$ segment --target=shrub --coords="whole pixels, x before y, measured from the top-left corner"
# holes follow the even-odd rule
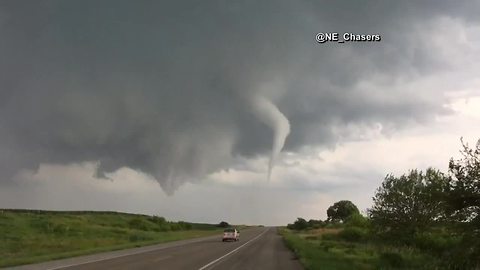
[[[144,219],[136,217],[136,218],[131,219],[128,223],[128,224],[131,229],[144,230],[148,230],[148,225]]]
[[[307,240],[318,240],[320,237],[316,235],[309,235],[304,238]]]
[[[414,236],[414,242],[415,246],[421,249],[435,252],[440,253],[451,250],[452,248],[457,246],[460,242],[460,238],[450,235],[438,233],[428,232],[418,233]]]
[[[355,242],[361,241],[365,239],[367,235],[367,231],[364,229],[356,227],[348,227],[343,230],[339,232],[338,237],[346,241]]]
[[[162,232],[171,231],[171,225],[167,223],[159,225],[159,228],[158,226],[157,230]]]
[[[334,248],[336,245],[335,243],[331,242],[330,242],[325,241],[320,243],[319,248],[322,249],[327,252],[331,250],[330,249]],[[330,233],[330,237],[337,237],[337,235],[331,234]],[[331,240],[333,239],[329,239],[327,240]],[[322,237],[323,238],[324,234]],[[326,240],[328,239],[323,239]],[[328,236],[327,238],[329,238]]]
[[[356,214],[353,214],[346,219],[345,226],[349,227],[368,228],[370,224],[369,220],[367,218],[360,214],[358,213],[354,213]]]
[[[326,224],[322,227],[324,228],[331,229],[342,228],[343,226],[343,224],[335,222],[327,222],[329,223],[324,223]]]
[[[181,226],[179,224],[175,223],[171,223],[170,226],[170,230],[175,231],[177,231],[182,230]]]
[[[396,253],[392,252],[385,252],[381,254],[379,258],[380,268],[391,267],[396,268],[400,268],[405,267],[405,261],[401,255],[401,254]]]
[[[293,224],[288,224],[287,227],[288,229],[295,230],[304,230],[308,228],[309,227],[309,223],[304,219],[299,217]]]
[[[326,241],[330,240],[331,241],[338,240],[339,237],[337,233],[324,233],[324,235],[323,233],[321,237],[323,241],[324,240],[328,240]]]
[[[309,227],[316,229],[320,228],[324,226],[324,222],[322,220],[318,220],[310,219],[308,222]]]
[[[182,221],[180,221],[177,223],[181,230],[189,230],[193,227],[192,226],[190,223]]]
[[[165,218],[164,217],[154,216],[153,216],[148,219],[150,222],[151,220],[151,222],[159,225],[164,224],[167,222]]]

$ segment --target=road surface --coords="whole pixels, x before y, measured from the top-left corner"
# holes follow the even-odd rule
[[[171,270],[182,269],[207,270],[212,269],[219,270],[226,269],[241,270],[245,269],[280,270],[292,270],[303,269],[292,253],[285,246],[281,237],[277,233],[276,228],[252,228],[241,232],[241,240],[237,242],[221,242],[221,235],[190,240],[174,242],[147,247],[87,256],[13,268],[19,270],[96,270],[104,269],[127,270],[135,269],[150,270],[166,269]]]

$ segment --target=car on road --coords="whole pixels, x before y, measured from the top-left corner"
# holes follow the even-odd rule
[[[223,242],[232,240],[233,241],[239,241],[240,233],[237,229],[233,228],[227,228],[226,230],[225,228],[222,239]]]

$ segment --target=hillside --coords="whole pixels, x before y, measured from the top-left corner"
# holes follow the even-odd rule
[[[77,211],[52,211],[30,210],[18,210],[2,209],[0,213],[0,267],[43,261],[98,252],[132,247],[211,235],[218,234],[222,230],[215,225],[209,224],[182,222],[169,222],[162,217],[113,212]]]

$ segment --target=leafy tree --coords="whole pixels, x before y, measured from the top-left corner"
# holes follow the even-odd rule
[[[380,188],[378,188],[373,199],[374,203],[373,207],[368,210],[369,214],[374,230],[378,233],[384,233],[392,237],[396,237],[396,240],[400,239],[409,240],[418,232],[424,231],[444,216],[445,203],[442,199],[444,196],[444,191],[448,183],[448,178],[438,170],[428,168],[425,173],[421,171],[412,170],[407,174],[397,177],[390,174],[386,176]]]
[[[458,226],[454,226],[463,238],[457,255],[461,255],[460,258],[463,258],[461,267],[466,269],[473,268],[477,269],[480,268],[480,140],[478,140],[475,148],[471,148],[461,140],[463,148],[461,152],[463,156],[460,160],[451,159],[449,163],[449,171],[451,175],[446,198],[448,217]],[[455,255],[451,257],[459,257]]]
[[[451,159],[449,163],[449,170],[452,176],[452,177],[449,183],[449,195],[447,198],[449,205],[449,213],[457,219],[456,220],[476,223],[480,217],[480,139],[476,145],[476,149],[472,149],[467,145],[462,142],[463,146],[462,155],[463,153],[463,158],[459,160]]]
[[[218,227],[225,228],[230,227],[229,223],[224,221],[221,221],[218,225]]]
[[[359,212],[358,208],[350,201],[346,200],[342,200],[335,203],[327,209],[327,212],[328,220],[331,221],[335,222],[340,221],[344,222],[348,217]]]

